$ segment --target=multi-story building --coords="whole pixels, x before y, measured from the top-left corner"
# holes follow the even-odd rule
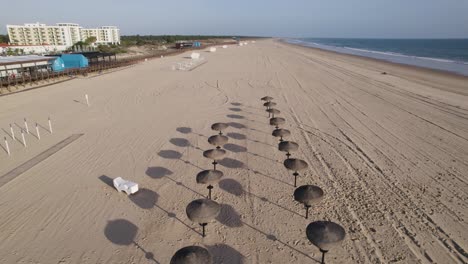
[[[44,24],[36,23],[31,24],[17,25],[7,25],[7,29],[11,45],[57,45],[69,47],[80,41],[84,41],[89,37],[93,36],[96,37],[96,44],[120,44],[120,31],[117,27],[111,26],[106,26],[93,29],[86,29],[74,23],[59,23],[55,26],[48,26]]]
[[[113,26],[105,26],[101,27],[92,29],[81,29],[81,35],[82,39],[86,39],[89,37],[96,37],[96,44],[120,44],[120,31],[117,27]]]

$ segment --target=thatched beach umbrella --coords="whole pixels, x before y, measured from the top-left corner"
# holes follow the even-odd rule
[[[269,118],[271,114],[272,119],[273,117],[274,119],[275,115],[277,115],[281,113],[280,110],[272,108],[271,108],[266,110],[269,114]]]
[[[275,98],[268,96],[263,97],[260,99],[263,101],[270,102]]]
[[[293,174],[295,178],[294,183],[294,187],[296,187],[297,177],[300,174],[297,172],[305,169],[309,166],[308,165],[304,160],[296,159],[286,159],[284,162],[284,166],[289,170],[295,171],[294,172]]]
[[[213,160],[214,170],[216,170],[216,164],[218,164],[218,162],[217,161],[221,159],[225,156],[226,152],[225,150],[221,149],[211,149],[203,152],[203,156],[205,157]]]
[[[311,243],[318,247],[322,253],[322,259],[321,263],[324,264],[325,262],[325,255],[330,249],[330,248],[344,240],[346,234],[345,229],[338,224],[328,221],[317,221],[309,224],[306,229],[306,233],[307,237]]]
[[[272,133],[273,136],[276,137],[280,137],[280,142],[283,142],[283,137],[285,137],[290,136],[291,132],[289,130],[285,129],[275,129]]]
[[[215,135],[208,138],[208,142],[212,145],[216,146],[217,149],[221,148],[221,146],[225,145],[228,141],[228,137],[223,135]]]
[[[320,201],[323,197],[324,193],[322,189],[320,187],[312,185],[305,185],[298,187],[294,192],[294,199],[299,202],[303,204],[304,204],[306,211],[305,218],[308,219],[308,212],[313,203]]]
[[[205,227],[209,222],[217,217],[221,209],[220,205],[212,200],[208,199],[197,199],[188,204],[186,208],[186,213],[189,219],[194,222],[199,223],[202,227],[202,236],[205,237]]]
[[[276,118],[271,118],[269,122],[270,122],[270,125],[275,126],[276,129],[278,129],[281,124],[282,126],[285,122],[285,119],[280,117],[274,117]]]
[[[213,262],[212,257],[208,250],[202,247],[196,246],[187,246],[189,247],[185,247],[178,250],[171,259],[170,264],[212,264]]]
[[[294,152],[298,150],[299,146],[297,143],[290,141],[282,141],[284,142],[280,142],[278,146],[278,149],[283,152],[287,152],[286,155],[288,159],[291,155],[290,152]]]
[[[204,170],[197,174],[196,178],[196,182],[199,184],[208,184],[207,190],[208,189],[209,190],[208,199],[211,199],[211,191],[213,188],[212,184],[218,182],[223,175],[223,172],[222,172],[218,170]]]
[[[228,126],[228,124],[224,123],[214,123],[213,125],[212,123],[211,129],[215,131],[218,131],[220,136],[221,134],[222,136],[222,131],[226,129]]]
[[[267,102],[263,104],[267,109],[271,109],[270,108],[275,106],[278,105],[274,102]]]

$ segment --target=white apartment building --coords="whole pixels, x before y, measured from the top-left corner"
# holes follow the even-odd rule
[[[39,23],[31,23],[33,24],[15,25],[7,25],[7,30],[11,45],[48,45],[65,46],[69,47],[80,41],[84,41],[89,37],[93,36],[96,37],[96,44],[120,44],[120,30],[114,26],[106,26],[93,29],[86,29],[74,23],[58,23],[54,26],[49,26]]]

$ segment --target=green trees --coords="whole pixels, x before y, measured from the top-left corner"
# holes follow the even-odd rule
[[[89,37],[83,42],[87,45],[91,45],[95,43],[97,39],[96,37],[92,36],[90,37]]]
[[[0,35],[0,43],[7,43],[9,42],[9,38],[8,35]]]

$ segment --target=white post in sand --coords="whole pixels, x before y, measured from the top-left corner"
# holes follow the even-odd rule
[[[10,124],[10,128],[12,139],[15,140],[16,138],[15,139],[15,134],[13,129],[12,124]]]
[[[40,136],[39,127],[38,129],[38,125],[36,122],[36,131],[39,141],[41,139]]]
[[[24,118],[24,122],[27,134],[29,134],[29,129],[26,118]]]
[[[51,120],[49,116],[48,118],[49,130],[51,134],[53,133]]]
[[[88,94],[85,94],[85,97],[88,108],[90,106],[89,101]]]
[[[8,156],[12,155],[10,153],[10,151],[7,139],[5,136],[4,139],[5,143]]]
[[[25,139],[23,130],[21,129],[22,140],[23,142],[24,147],[28,147],[27,146]]]

